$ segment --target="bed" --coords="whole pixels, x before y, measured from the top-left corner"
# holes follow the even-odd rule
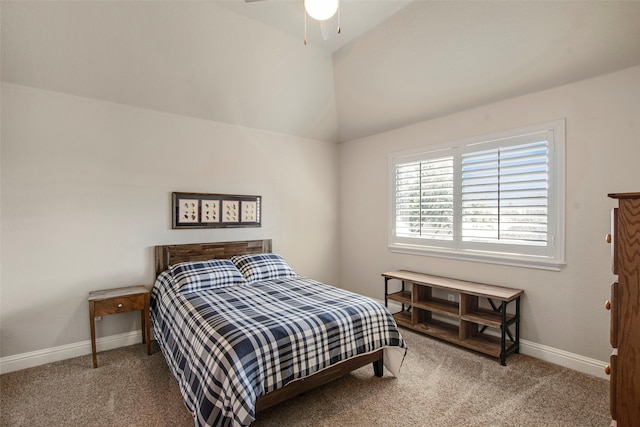
[[[293,271],[279,255],[272,253],[271,240],[156,246],[155,250],[157,278],[151,293],[151,319],[155,337],[180,388],[186,406],[193,416],[196,426],[238,426],[251,424],[257,413],[279,403],[371,363],[376,376],[383,376],[383,364],[394,376],[398,373],[406,352],[406,346],[391,315],[383,305],[371,299],[300,276]]]

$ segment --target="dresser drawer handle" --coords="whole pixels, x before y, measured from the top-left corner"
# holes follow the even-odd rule
[[[610,375],[611,371],[610,365],[606,365],[604,369],[604,371],[606,375]]]
[[[604,306],[606,310],[610,310],[611,308],[611,302],[608,300],[606,301]]]
[[[612,239],[611,234],[607,234],[605,238],[606,243],[611,243]]]
[[[123,306],[122,302],[121,304],[120,302],[118,305],[118,308],[122,308]]]

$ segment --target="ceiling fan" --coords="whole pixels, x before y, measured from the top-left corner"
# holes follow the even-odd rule
[[[337,24],[337,34],[341,34],[340,23],[340,7],[339,0],[302,0],[303,2],[305,12],[304,17],[304,44],[307,45],[307,15],[319,22],[322,35],[324,40],[328,39],[330,32],[328,26],[331,24],[329,20],[337,14],[338,21]],[[245,2],[252,2],[261,1],[263,0],[245,0]]]

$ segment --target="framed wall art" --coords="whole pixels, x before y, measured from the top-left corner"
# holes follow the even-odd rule
[[[198,228],[255,227],[261,227],[261,196],[194,193],[184,193],[172,192],[172,229]]]

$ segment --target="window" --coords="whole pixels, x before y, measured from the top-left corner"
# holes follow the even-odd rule
[[[391,251],[440,256],[558,270],[564,263],[564,120],[557,121],[415,150],[393,153],[389,157],[390,181],[390,217],[389,246]]]

